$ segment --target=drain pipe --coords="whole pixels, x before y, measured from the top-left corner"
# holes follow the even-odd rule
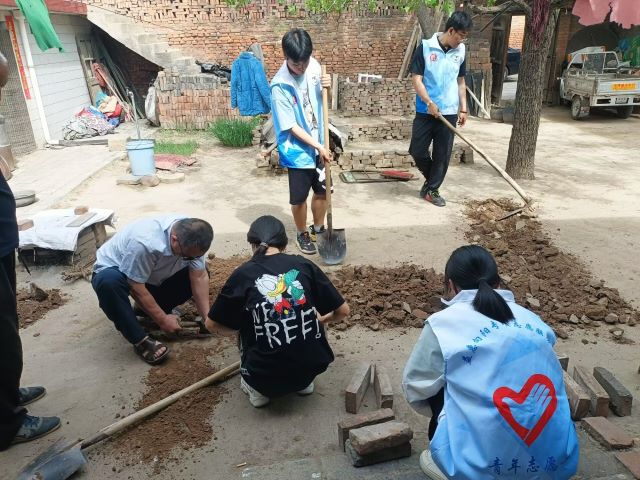
[[[22,14],[16,16],[14,13],[14,17],[17,21],[17,25],[19,30],[28,70],[39,115],[46,144],[57,144],[57,141],[52,141],[47,122],[36,73],[26,27],[25,18]]]

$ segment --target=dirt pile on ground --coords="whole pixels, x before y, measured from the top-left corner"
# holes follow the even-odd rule
[[[157,472],[166,462],[179,462],[180,450],[202,447],[215,437],[209,418],[227,389],[224,384],[204,388],[186,396],[149,419],[132,428],[116,438],[109,447],[112,451],[107,453],[121,459],[126,466],[134,465],[140,463],[151,464]],[[147,387],[147,391],[134,409],[139,410],[160,400],[212,374],[219,369],[211,367],[207,357],[215,357],[231,343],[215,340],[215,347],[191,343],[175,344],[171,346],[172,354],[165,364],[151,369],[144,381]]]
[[[54,310],[66,303],[68,299],[60,293],[60,289],[53,289],[45,290],[39,287],[35,283],[31,283],[29,289],[17,290],[17,311],[21,329],[36,322],[45,316],[49,311]]]
[[[361,324],[375,331],[390,327],[405,327],[410,326],[421,328],[426,317],[444,308],[440,300],[443,294],[444,286],[443,274],[438,274],[432,269],[425,269],[408,264],[392,268],[377,268],[369,266],[346,266],[328,276],[350,305],[352,315],[343,322],[329,327],[339,330],[344,330],[355,324]]]
[[[517,206],[506,200],[497,201],[488,200],[469,204],[466,213],[471,221],[466,236],[471,242],[481,244],[490,250],[496,258],[505,288],[512,290],[518,302],[537,313],[548,323],[552,325],[559,336],[566,338],[567,331],[590,326],[599,323],[635,325],[640,319],[639,312],[621,298],[617,289],[606,287],[603,281],[594,278],[585,266],[574,256],[563,252],[553,245],[538,220],[517,214],[499,221]]]

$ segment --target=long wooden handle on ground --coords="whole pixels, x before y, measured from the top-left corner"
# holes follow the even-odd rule
[[[333,230],[332,213],[332,204],[331,193],[332,185],[330,169],[330,162],[325,162],[325,183],[326,191],[327,227],[329,236],[331,236]],[[328,152],[330,148],[329,133],[329,121],[328,98],[328,89],[323,87],[322,90],[323,117],[324,139],[324,146]],[[326,67],[324,64],[321,68],[321,72],[323,76],[326,74]]]
[[[91,438],[82,441],[81,448],[87,448],[115,434],[161,410],[167,407],[186,395],[199,389],[210,385],[219,380],[223,380],[238,373],[240,366],[239,361],[173,394],[126,417],[104,428]]]
[[[528,206],[532,200],[507,172],[506,172],[485,153],[469,140],[444,117],[440,113],[439,117],[442,122],[454,133],[458,136],[483,158],[501,175],[526,203]]]

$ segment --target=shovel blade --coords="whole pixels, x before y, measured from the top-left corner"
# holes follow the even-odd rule
[[[317,234],[317,239],[316,243],[319,255],[325,264],[330,265],[336,265],[342,263],[346,256],[347,250],[345,229],[334,229],[330,231],[326,230],[325,232]]]
[[[42,454],[35,459],[20,472],[18,476],[18,480],[66,480],[83,467],[86,463],[86,459],[83,454],[79,444],[75,443],[75,445],[64,444],[63,441],[58,441]]]

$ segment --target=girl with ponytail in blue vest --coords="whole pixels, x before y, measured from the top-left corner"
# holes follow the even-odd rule
[[[551,328],[534,313],[518,305],[511,291],[500,289],[500,278],[495,260],[487,250],[477,245],[462,246],[453,252],[445,267],[445,284],[453,298],[445,303],[447,308],[429,317],[405,367],[403,378],[403,389],[408,402],[417,412],[431,417],[428,433],[431,447],[420,456],[420,466],[429,479],[483,480],[509,478],[562,480],[570,478],[577,470],[579,449],[576,432],[572,420],[563,381],[563,372],[553,348],[556,338]]]

